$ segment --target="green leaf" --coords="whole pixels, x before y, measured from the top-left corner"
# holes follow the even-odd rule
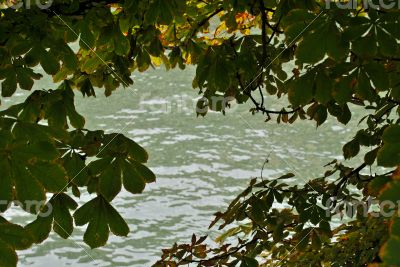
[[[390,86],[388,73],[386,71],[383,65],[372,61],[367,64],[364,67],[369,76],[373,83],[376,88],[381,91],[388,90]]]
[[[140,163],[136,162],[134,162],[134,165],[138,173],[143,177],[147,184],[148,183],[152,183],[156,181],[156,175],[146,166]]]
[[[299,106],[303,106],[309,104],[313,98],[313,81],[312,76],[309,74],[301,77],[293,82],[294,82],[293,86],[289,89],[289,93],[288,97],[291,104],[296,107]]]
[[[60,89],[64,89],[63,90],[62,94],[64,103],[63,106],[64,106],[70,122],[73,127],[77,129],[81,129],[84,127],[85,123],[85,118],[77,112],[75,106],[74,102],[74,98],[75,96],[69,83],[69,82],[65,81],[64,83],[60,85]]]
[[[399,144],[393,145],[389,144],[385,144],[378,152],[377,162],[379,166],[386,167],[392,167],[396,166],[400,164],[400,146]]]
[[[148,159],[148,154],[146,150],[138,144],[132,140],[125,138],[126,143],[129,156],[136,161],[137,161],[141,163],[146,163]]]
[[[392,56],[397,55],[398,47],[398,45],[396,39],[390,34],[385,31],[381,28],[377,26],[377,37],[379,45],[379,49],[382,54],[386,56]]]
[[[213,60],[208,72],[208,88],[212,90],[214,92],[218,91],[220,92],[224,92],[228,89],[231,82],[229,75],[232,71],[232,63],[228,61],[228,59],[222,54],[219,55],[217,51],[215,56],[214,56],[212,60]],[[221,53],[223,53],[222,50]]]
[[[5,242],[13,248],[19,250],[23,250],[29,248],[32,244],[33,241],[28,231],[27,231],[22,227],[18,225],[9,223],[1,223],[0,226],[0,240],[4,241]]]
[[[350,26],[346,28],[345,32],[344,33],[344,38],[347,40],[354,40],[364,35],[368,32],[370,31],[372,23],[370,19],[366,17],[358,16],[356,17],[352,17],[350,21]]]
[[[332,29],[328,32],[324,38],[325,38],[326,42],[326,47],[328,55],[335,60],[338,61],[345,59],[348,56],[349,52],[349,43],[344,40],[343,40],[342,36],[339,32],[336,27],[331,27],[334,29]]]
[[[131,163],[124,162],[123,167],[123,184],[125,189],[129,192],[133,194],[142,193],[145,187],[146,183],[143,177],[142,176]]]
[[[381,194],[379,196],[379,200],[382,201],[390,201],[393,203],[398,203],[396,202],[400,200],[399,190],[400,192],[400,182],[398,181],[392,181],[385,185],[385,186],[382,190]]]
[[[41,243],[48,238],[51,231],[53,220],[53,216],[45,213],[39,213],[39,214],[35,220],[24,227],[30,232],[30,233],[33,238],[34,243],[39,244]]]
[[[54,217],[53,227],[54,231],[58,234],[63,238],[66,239],[70,237],[73,231],[73,219],[70,213],[69,209],[77,209],[77,203],[71,198],[65,194],[59,194],[56,198],[51,201],[53,208],[53,219]]]
[[[95,55],[94,56],[90,58],[85,61],[84,62],[81,66],[81,71],[90,74],[94,73],[97,68],[102,65],[103,65],[103,61],[102,60],[99,56]]]
[[[397,237],[392,237],[382,246],[380,250],[379,255],[387,266],[400,266],[400,257],[398,257],[398,253],[400,246],[400,238],[396,236]]]
[[[118,212],[118,211],[113,208],[110,204],[106,203],[104,203],[106,210],[107,223],[109,224],[110,229],[115,235],[120,236],[128,236],[128,235],[130,231],[129,227],[125,221]]]
[[[391,181],[391,178],[386,176],[378,176],[370,182],[369,183],[367,188],[368,190],[368,194],[372,196],[376,197],[380,194],[381,190],[385,187],[387,183]]]
[[[59,71],[60,67],[59,62],[53,54],[46,51],[47,50],[42,49],[40,56],[40,63],[43,69],[47,74],[54,75]]]
[[[318,30],[314,32],[305,36],[302,41],[299,45],[296,50],[296,56],[299,61],[303,63],[316,63],[324,58],[327,51],[326,42],[320,40],[325,40],[326,36],[326,32],[322,30]]]
[[[0,199],[6,202],[7,203],[1,203],[0,206],[0,211],[3,212],[7,210],[9,204],[13,198],[13,181],[9,163],[5,160],[1,159],[3,160],[0,160]]]
[[[377,53],[377,42],[375,34],[374,35],[371,31],[367,36],[356,39],[353,43],[352,47],[352,51],[361,57],[368,58],[375,56]]]
[[[46,198],[45,194],[44,189],[40,183],[35,179],[31,175],[25,166],[21,166],[21,165],[14,161],[12,163],[12,170],[14,178],[15,184],[16,198],[21,204],[23,209],[24,209],[28,212],[35,214],[38,213]]]
[[[392,125],[385,129],[385,130],[383,134],[383,138],[382,138],[385,143],[396,144],[400,144],[400,125]]]
[[[86,167],[85,162],[79,155],[75,153],[70,154],[63,157],[64,163],[64,167],[68,174],[70,181],[78,186],[86,186],[89,180],[88,172]]]
[[[102,195],[104,197],[109,201],[112,201],[115,197],[121,190],[122,185],[121,178],[121,170],[119,165],[115,160],[114,162],[107,166],[105,170],[100,174],[99,181],[99,191]]]
[[[34,81],[31,75],[31,69],[21,68],[17,68],[16,71],[17,78],[20,88],[24,90],[31,90],[34,84]]]
[[[328,110],[331,115],[336,117],[338,121],[344,124],[347,124],[351,119],[352,114],[347,104],[343,105],[338,105],[334,103],[329,103],[328,106]]]
[[[32,43],[28,41],[21,38],[19,40],[18,38],[18,43],[14,44],[11,49],[11,54],[14,56],[19,56],[25,54],[31,49],[32,45]]]
[[[95,207],[98,209],[102,209],[96,213],[96,217],[90,221],[86,231],[85,230],[84,239],[85,243],[89,245],[91,248],[95,248],[100,247],[105,245],[108,239],[109,235],[109,229],[104,212],[101,207]]]
[[[384,145],[378,152],[377,161],[379,166],[388,167],[392,167],[400,165],[400,141],[399,137],[400,131],[400,125],[393,125],[384,130],[383,136]]]
[[[2,83],[2,97],[10,97],[14,94],[17,89],[17,80],[15,72],[11,72],[7,77]]]
[[[97,210],[96,209],[98,205],[99,198],[98,197],[91,200],[83,205],[74,213],[74,217],[76,225],[78,226],[82,226],[86,224],[90,221],[94,214]]]
[[[83,96],[96,96],[96,94],[93,87],[92,83],[90,79],[85,79],[85,80],[82,84],[80,90],[81,91]]]
[[[33,67],[40,63],[40,46],[33,46],[31,50],[24,56],[24,61],[25,61],[27,66],[29,67]]]
[[[360,72],[359,76],[358,77],[358,82],[356,87],[355,85],[355,91],[360,99],[367,100],[371,102],[375,100],[376,100],[377,96],[371,85],[371,82],[369,78],[364,72]]]
[[[37,143],[30,144],[18,149],[14,150],[13,153],[16,156],[26,160],[31,159],[38,159],[42,160],[47,161],[53,160],[58,158],[59,154],[58,150],[55,148],[53,144],[46,142],[35,142]]]
[[[326,120],[328,115],[327,109],[326,107],[322,105],[318,105],[313,116],[313,119],[317,122],[317,126],[319,126],[323,124]]]
[[[130,43],[127,37],[126,37],[118,30],[117,30],[114,36],[115,52],[117,54],[121,56],[127,55],[129,53],[130,49]]]
[[[379,149],[377,149],[379,148],[375,149],[365,154],[364,158],[364,162],[368,165],[372,165],[375,162],[377,155]]]
[[[316,86],[315,99],[320,103],[325,104],[329,102],[332,98],[333,85],[333,81],[326,75],[322,72],[321,72],[317,75],[316,82]]]
[[[353,140],[349,142],[343,146],[343,154],[345,159],[349,159],[354,157],[359,153],[360,149],[360,145],[357,139],[353,139]]]
[[[32,165],[28,165],[28,168],[31,173],[44,187],[48,192],[52,192],[57,193],[65,190],[68,184],[68,179],[65,170],[59,165],[55,163],[39,161]]]
[[[61,128],[65,129],[67,126],[66,112],[64,104],[64,102],[60,100],[55,102],[48,107],[46,114],[46,118],[48,119],[48,123],[50,127]]]
[[[311,231],[313,231],[312,229],[308,228],[301,230],[301,232],[296,235],[296,240],[298,240],[298,249],[301,251],[303,251],[307,246],[309,242],[310,238]]]
[[[80,47],[87,50],[91,50],[94,47],[95,43],[95,39],[92,33],[89,28],[88,22],[83,20],[80,26],[80,36],[79,43]]]
[[[353,78],[348,76],[341,79],[335,84],[333,92],[333,97],[339,105],[340,104],[344,104],[350,101],[353,93],[353,89],[356,82]]]
[[[104,171],[108,165],[110,165],[114,158],[110,157],[105,157],[98,160],[90,162],[88,166],[88,169],[91,175],[97,175]]]
[[[78,67],[78,59],[74,52],[72,50],[68,45],[66,45],[64,51],[63,49],[62,59],[66,68],[70,70],[75,71]]]
[[[68,117],[70,122],[73,127],[77,129],[81,129],[84,128],[85,124],[85,118],[76,111],[75,106],[70,105],[66,105]]]
[[[259,265],[257,260],[253,258],[245,257],[242,258],[242,262],[240,266],[241,267],[258,267]]]
[[[101,196],[98,196],[85,204],[76,211],[74,215],[76,225],[81,226],[89,223],[84,235],[84,241],[92,248],[99,247],[105,245],[108,239],[110,229],[115,234],[121,236],[128,236],[129,228],[126,223],[115,209]]]
[[[18,258],[16,253],[14,249],[6,243],[1,240],[0,241],[0,256],[1,254],[0,261],[0,266],[7,267],[16,267],[17,265]]]

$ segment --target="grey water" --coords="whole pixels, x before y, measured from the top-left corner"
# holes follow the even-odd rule
[[[264,122],[265,118],[262,114],[252,115],[249,111],[251,104],[233,105],[225,116],[216,112],[209,112],[206,117],[196,117],[195,106],[199,93],[191,87],[194,70],[190,68],[183,71],[175,70],[167,72],[162,69],[153,70],[140,74],[135,74],[133,85],[126,89],[120,88],[110,97],[103,96],[102,89],[97,89],[97,98],[84,98],[77,92],[76,107],[87,119],[86,127],[90,129],[101,129],[107,132],[121,132],[146,148],[150,156],[148,165],[157,175],[157,182],[147,186],[143,194],[133,195],[123,192],[112,202],[130,225],[131,233],[127,238],[111,236],[107,245],[102,248],[91,250],[82,240],[84,228],[76,228],[70,239],[65,240],[52,233],[47,241],[28,250],[19,252],[19,266],[150,266],[161,256],[161,249],[172,246],[174,242],[188,242],[192,234],[208,234],[214,239],[220,232],[207,229],[215,212],[224,210],[232,199],[246,187],[251,178],[260,176],[261,167],[269,154],[269,162],[264,169],[263,176],[272,179],[283,173],[292,172],[297,175],[290,183],[302,184],[308,179],[320,176],[324,171],[323,165],[334,159],[342,159],[341,147],[354,133],[355,124],[349,127],[340,124],[330,116],[327,123],[317,129],[313,121],[298,121],[293,125]],[[13,207],[6,215],[8,219],[25,225],[32,217]],[[49,89],[55,86],[48,80],[44,80],[35,85],[35,89]],[[10,100],[2,100],[2,109],[16,101],[22,100],[26,94],[20,94]],[[272,97],[267,97],[266,102],[270,109],[281,107]],[[83,195],[79,201],[83,203],[95,196]]]

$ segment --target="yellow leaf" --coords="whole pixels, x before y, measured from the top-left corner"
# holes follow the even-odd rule
[[[159,66],[163,63],[162,62],[161,58],[157,57],[150,56],[151,58],[152,63],[156,66],[158,67]]]

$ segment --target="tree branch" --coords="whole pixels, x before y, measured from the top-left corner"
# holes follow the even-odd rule
[[[262,48],[263,52],[262,57],[262,63],[261,65],[263,66],[266,60],[267,56],[267,34],[266,30],[267,24],[268,23],[267,20],[266,8],[265,8],[263,0],[259,0],[260,9],[261,11],[262,29]]]
[[[219,13],[224,10],[222,7],[220,7],[206,17],[204,19],[197,23],[197,25],[193,30],[192,35],[191,33],[191,38],[194,37],[198,30],[202,27],[212,18]]]

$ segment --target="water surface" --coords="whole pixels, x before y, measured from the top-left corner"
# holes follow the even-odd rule
[[[253,116],[248,112],[252,105],[246,104],[236,107],[224,116],[219,113],[210,113],[204,118],[196,118],[194,104],[199,95],[190,85],[195,71],[190,69],[183,71],[173,71],[155,70],[136,75],[134,85],[126,89],[120,89],[108,98],[104,97],[101,90],[97,90],[98,98],[83,98],[77,95],[77,109],[87,118],[87,129],[102,129],[108,132],[121,132],[139,143],[147,149],[150,155],[149,165],[157,175],[157,182],[148,186],[142,195],[132,195],[125,192],[114,200],[114,204],[130,225],[131,232],[128,238],[111,237],[107,246],[99,249],[91,250],[82,241],[83,229],[76,229],[70,240],[64,240],[52,233],[49,239],[42,244],[20,253],[20,266],[149,266],[159,257],[161,249],[170,246],[175,242],[189,241],[193,232],[200,234],[208,233],[215,237],[216,232],[207,232],[207,227],[213,218],[212,214],[225,208],[235,195],[245,188],[250,178],[259,176],[261,167],[266,157],[270,154],[269,161],[264,171],[264,177],[272,177],[287,172],[294,172],[298,177],[292,182],[302,184],[305,180],[323,173],[322,166],[335,158],[341,158],[341,145],[352,136],[353,132],[330,117],[328,122],[317,130],[314,122],[308,121],[297,122],[293,125],[278,125],[273,122],[265,123],[262,115]],[[13,208],[6,215],[19,223],[24,223],[31,217]],[[50,81],[44,81],[36,85],[36,89],[52,88]],[[90,200],[91,196],[83,195],[82,201]],[[280,108],[275,104],[269,104],[270,108]]]

